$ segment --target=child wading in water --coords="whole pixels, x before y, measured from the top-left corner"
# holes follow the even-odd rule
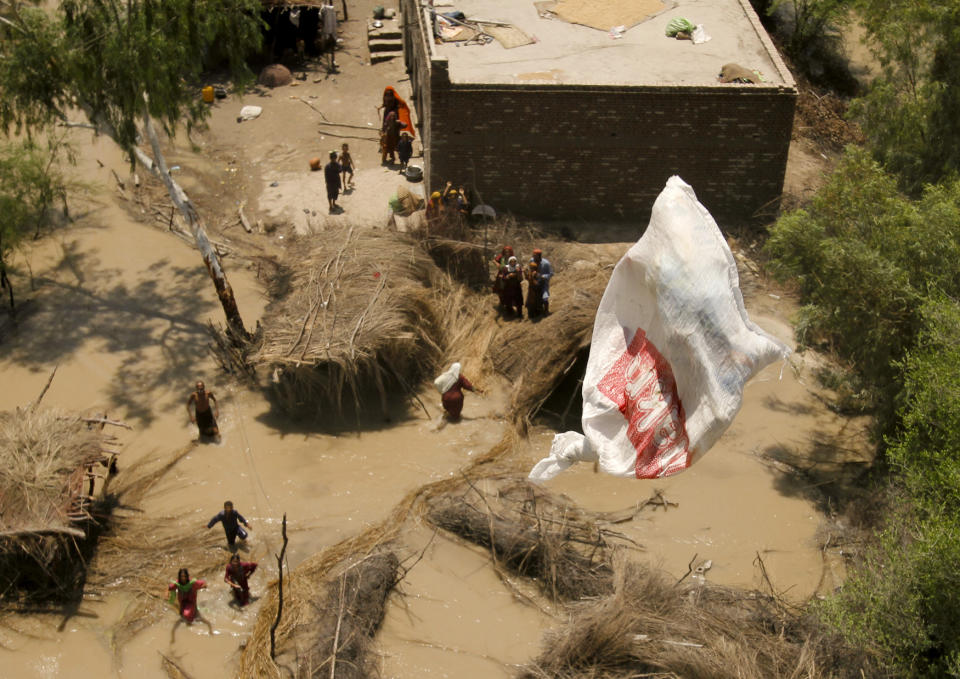
[[[339,160],[342,174],[342,183],[345,189],[348,185],[349,180],[349,186],[353,187],[354,162],[350,153],[348,143],[342,144],[342,148]]]
[[[258,564],[255,562],[242,562],[238,554],[234,554],[231,558],[226,568],[224,580],[231,587],[235,604],[241,607],[247,605],[250,600],[250,594],[248,578],[257,568]]]
[[[209,632],[213,633],[212,626],[201,614],[197,605],[197,592],[207,586],[203,579],[191,579],[187,568],[182,568],[178,570],[177,580],[169,584],[168,588],[169,594],[169,602],[177,606],[180,616],[171,633],[171,643],[173,643],[175,632],[180,623],[185,622],[190,625],[197,618],[206,625]]]

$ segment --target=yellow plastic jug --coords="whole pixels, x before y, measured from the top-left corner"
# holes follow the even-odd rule
[[[215,98],[214,88],[211,86],[207,86],[202,89],[202,98],[204,102],[209,103],[213,103]]]

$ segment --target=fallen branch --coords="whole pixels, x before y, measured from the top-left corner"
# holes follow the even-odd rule
[[[251,225],[244,213],[243,209],[244,205],[241,203],[238,209],[238,213],[241,225],[247,233],[252,234],[253,230]]]
[[[59,535],[68,535],[84,539],[87,537],[86,533],[79,529],[65,526],[63,527],[49,527],[23,528],[10,530],[0,531],[0,537],[19,537],[31,535],[48,535],[52,536]]]
[[[41,401],[47,392],[50,386],[58,368],[58,363],[52,371],[45,385],[40,393],[30,407],[31,411],[34,411],[39,405]]]
[[[278,565],[279,578],[278,579],[278,608],[276,617],[270,629],[270,654],[271,660],[275,660],[275,633],[281,619],[283,608],[283,561],[288,541],[286,530],[286,514],[284,512],[282,522],[282,534],[283,542],[280,554],[276,556]]]
[[[132,427],[120,421],[113,420],[102,417],[96,417],[92,418],[82,418],[82,422],[118,426],[132,431]]]
[[[691,560],[688,565],[688,571],[676,582],[679,584],[690,575],[693,571],[693,564],[695,563],[699,553],[695,553],[695,554]]]

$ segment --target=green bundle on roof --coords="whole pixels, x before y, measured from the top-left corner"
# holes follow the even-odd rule
[[[676,17],[668,23],[665,33],[667,37],[674,37],[679,33],[691,33],[695,30],[696,26],[686,19],[681,17]]]

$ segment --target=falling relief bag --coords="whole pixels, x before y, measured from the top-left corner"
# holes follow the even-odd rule
[[[744,307],[735,260],[713,217],[697,200],[692,188],[677,176],[671,177],[654,204],[648,229],[617,264],[601,300],[594,325],[592,343],[582,389],[584,435],[572,431],[556,435],[548,457],[537,463],[528,476],[533,481],[547,481],[577,461],[597,461],[604,472],[620,476],[655,478],[681,472],[706,453],[728,427],[739,410],[745,383],[767,364],[788,357],[789,349],[750,321]]]

